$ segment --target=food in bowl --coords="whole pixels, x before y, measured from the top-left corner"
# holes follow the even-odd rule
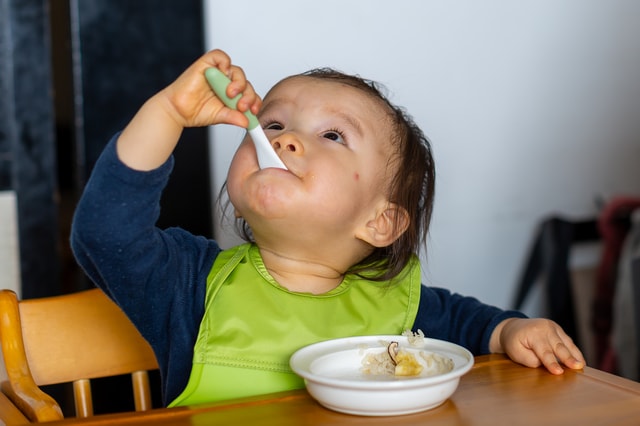
[[[424,377],[431,376],[448,372],[452,370],[454,366],[453,360],[435,353],[417,349],[411,350],[401,347],[397,341],[391,341],[383,350],[376,352],[369,352],[363,357],[362,364],[362,370],[364,374],[375,375],[382,375],[404,377]]]
[[[441,374],[451,371],[454,366],[453,360],[435,353],[422,350],[425,343],[423,331],[419,330],[415,333],[407,329],[402,335],[406,338],[407,348],[396,340],[389,342],[381,341],[380,344],[386,348],[380,351],[367,353],[362,360],[362,370],[364,374],[372,375],[405,377],[430,376]]]

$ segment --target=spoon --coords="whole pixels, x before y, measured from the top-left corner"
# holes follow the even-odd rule
[[[258,159],[258,163],[261,169],[270,168],[279,168],[287,170],[287,168],[276,153],[261,127],[257,118],[254,114],[247,110],[244,114],[249,120],[248,131],[254,143],[256,150]],[[233,98],[229,98],[226,94],[226,89],[231,80],[218,69],[213,67],[205,70],[205,76],[209,84],[217,96],[227,107],[237,110],[237,103],[242,94],[240,94]]]

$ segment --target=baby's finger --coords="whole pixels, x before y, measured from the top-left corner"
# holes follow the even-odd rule
[[[205,63],[204,68],[212,66],[217,68],[221,71],[226,75],[228,75],[230,71],[231,63],[231,58],[223,51],[218,49],[214,49],[206,53],[202,58],[206,64]]]
[[[513,350],[509,354],[510,358],[519,363],[525,366],[532,368],[536,368],[542,365],[541,361],[537,354],[531,349],[525,348],[524,346]]]
[[[586,363],[583,356],[581,352],[575,344],[569,338],[569,341],[565,341],[557,344],[556,349],[556,356],[559,361],[566,366],[572,369],[583,369]]]
[[[558,361],[558,358],[554,349],[549,342],[545,342],[540,344],[533,347],[533,349],[536,354],[541,362],[550,373],[558,375],[563,373],[564,371]],[[562,345],[562,342],[558,340],[558,341],[555,345],[559,350],[558,343]]]
[[[245,74],[241,67],[231,66],[229,76],[231,82],[227,88],[227,96],[233,98],[242,92],[242,97],[238,100],[237,107],[238,110],[243,112],[250,109],[256,114],[261,104],[261,100],[256,93],[253,87],[247,79]]]
[[[563,374],[564,370],[557,360],[553,355],[549,353],[545,353],[542,359],[542,363],[547,369],[550,373],[557,375]]]
[[[233,98],[244,91],[247,86],[247,80],[244,72],[242,68],[232,65],[229,70],[226,74],[229,79],[231,80],[227,87],[226,93],[228,97]]]

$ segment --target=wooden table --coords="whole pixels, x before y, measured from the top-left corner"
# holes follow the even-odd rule
[[[554,376],[542,368],[533,369],[520,366],[500,355],[478,356],[472,370],[463,377],[454,395],[441,406],[423,413],[392,417],[364,417],[341,414],[324,408],[318,404],[304,391],[294,391],[222,403],[167,409],[157,409],[142,413],[128,413],[98,416],[86,419],[68,419],[58,422],[50,422],[47,426],[78,425],[265,425],[283,426],[344,424],[355,425],[391,424],[396,425],[423,424],[444,425],[640,425],[640,383],[628,380],[587,367],[582,372],[567,371],[563,376]]]

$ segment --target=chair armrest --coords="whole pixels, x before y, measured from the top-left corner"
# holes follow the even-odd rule
[[[60,408],[56,401],[34,384],[31,386],[22,386],[18,383],[13,385],[8,382],[3,382],[1,387],[2,392],[27,418],[33,422],[43,422],[63,419],[64,417]]]
[[[9,399],[4,393],[0,392],[0,423],[9,426],[27,424],[31,423],[27,418]]]
[[[63,419],[63,413],[55,400],[40,389],[36,384],[30,371],[24,346],[20,316],[16,294],[9,290],[1,290],[0,295],[0,343],[4,359],[5,369],[9,380],[2,382],[1,387],[2,391],[20,411],[32,421],[38,422]]]

